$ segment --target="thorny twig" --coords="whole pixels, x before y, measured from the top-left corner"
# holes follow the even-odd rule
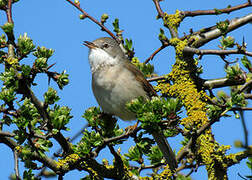
[[[241,4],[236,6],[224,8],[222,9],[205,10],[186,11],[180,13],[185,17],[183,18],[187,17],[190,17],[206,15],[217,15],[225,13],[229,14],[231,12],[242,9],[248,7],[252,6],[251,1],[249,0],[247,1],[249,2]]]
[[[65,0],[71,4],[81,12],[83,13],[84,17],[88,18],[89,19],[95,23],[99,26],[100,26],[102,30],[106,32],[114,39],[120,44],[120,40],[107,28],[100,22],[93,17],[91,16],[85,11],[80,7],[80,4],[77,4],[73,2],[70,0]]]

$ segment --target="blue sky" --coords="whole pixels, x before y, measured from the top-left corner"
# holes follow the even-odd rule
[[[16,36],[22,35],[26,32],[36,45],[43,46],[54,49],[55,53],[49,61],[50,64],[56,63],[52,70],[60,72],[66,70],[70,75],[70,84],[61,91],[58,89],[54,82],[49,85],[56,88],[61,98],[59,104],[69,106],[72,110],[72,114],[74,117],[69,124],[71,131],[63,133],[69,138],[87,123],[81,116],[87,107],[97,106],[97,104],[91,90],[91,75],[87,58],[88,49],[82,45],[83,40],[91,41],[99,37],[108,36],[105,32],[100,31],[100,28],[95,24],[87,19],[83,20],[79,20],[79,12],[72,6],[64,0],[38,0],[34,1],[20,0],[21,1],[13,5],[13,16],[15,27],[14,31]],[[124,38],[132,39],[136,55],[142,61],[148,58],[160,45],[158,38],[159,28],[163,28],[161,20],[156,20],[157,13],[153,4],[152,0],[138,1],[130,0],[124,1],[112,0],[108,1],[94,0],[80,0],[81,7],[98,20],[103,13],[109,14],[109,18],[106,26],[112,31],[111,25],[115,18],[119,18],[120,28],[124,30],[123,34]],[[189,1],[183,0],[169,1],[160,2],[163,9],[169,13],[174,13],[176,9],[183,10],[191,10],[221,8],[227,7],[229,4],[235,5],[246,2],[241,0],[232,0],[227,1],[221,0],[213,0],[209,1],[193,0]],[[213,129],[217,141],[221,144],[232,145],[235,140],[243,140],[243,133],[240,120],[233,118],[222,118],[220,122],[214,124]],[[188,34],[191,27],[195,31],[205,27],[212,26],[218,21],[225,20],[229,18],[240,17],[252,12],[250,7],[233,13],[229,16],[225,15],[217,16],[207,16],[192,18],[186,18],[182,24],[179,32],[181,37],[184,32]],[[200,62],[204,69],[203,78],[211,79],[224,77],[225,73],[223,70],[224,63],[220,58],[213,56],[205,56]],[[166,48],[150,62],[155,65],[155,72],[160,75],[169,73],[174,62],[174,52],[173,48]],[[1,144],[0,149],[1,154],[0,169],[1,179],[6,179],[10,174],[14,172],[14,163],[11,150]],[[251,30],[252,24],[243,27],[231,33],[235,37],[237,42],[241,43],[244,35],[246,42],[251,42],[252,38]],[[230,179],[239,179],[237,173],[244,175],[251,173],[245,165],[245,160],[242,163],[231,168],[228,171]],[[37,96],[41,99],[48,86],[47,78],[42,74],[35,81],[40,84],[34,90]],[[195,179],[206,179],[207,176],[204,168],[199,168],[198,171],[191,176]],[[74,171],[65,176],[66,179],[78,179],[84,175],[82,172]],[[177,152],[181,146],[180,143],[180,138],[171,139],[171,145]],[[249,112],[245,113],[247,125],[251,133],[252,122],[250,118],[252,114]],[[5,13],[0,12],[0,25],[3,25],[6,21]],[[217,40],[204,47],[217,49]],[[134,123],[118,121],[123,128],[133,124]],[[127,142],[126,146],[122,146],[122,152],[127,152],[125,150],[132,144]],[[35,58],[31,56],[25,62],[31,64]],[[238,152],[240,149],[233,147],[230,152]],[[252,52],[252,45],[248,43],[247,49]],[[104,151],[102,159],[106,157],[106,151]],[[251,142],[251,134],[248,141]],[[21,166],[20,170],[23,171],[21,162]],[[235,56],[230,57],[233,60]]]

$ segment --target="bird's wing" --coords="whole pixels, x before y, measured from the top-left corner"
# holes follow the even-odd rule
[[[131,72],[135,75],[137,81],[141,82],[145,91],[146,91],[147,95],[151,98],[153,96],[157,96],[157,94],[153,87],[152,86],[145,78],[142,72],[134,65],[130,63],[125,63],[125,67]]]

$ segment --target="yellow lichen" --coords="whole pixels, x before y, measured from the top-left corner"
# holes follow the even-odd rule
[[[177,28],[178,28],[182,20],[182,16],[179,10],[178,11],[177,9],[175,14],[167,14],[165,11],[163,19],[164,23],[164,25],[172,28],[177,32]]]
[[[176,51],[176,55],[177,55],[181,56],[183,53],[183,51],[186,45],[187,45],[187,41],[186,39],[184,40],[183,41],[177,38],[172,38],[172,40],[171,38],[169,42],[172,43],[170,44],[174,46]]]
[[[18,64],[18,59],[13,57],[8,57],[6,60],[7,63],[11,65],[15,65]]]
[[[184,126],[186,131],[190,131],[199,129],[204,125],[209,122],[206,111],[207,109],[206,107],[207,103],[206,103],[209,98],[204,91],[199,91],[196,86],[194,80],[191,75],[193,65],[191,65],[196,61],[192,61],[190,65],[188,62],[183,59],[183,49],[188,44],[186,40],[182,41],[176,38],[174,38],[169,41],[176,48],[176,61],[173,67],[168,79],[172,81],[173,85],[166,82],[162,82],[157,85],[156,89],[163,93],[167,94],[171,96],[179,98],[183,103],[187,111],[187,116],[181,120],[181,125]],[[225,156],[225,152],[231,147],[227,146],[220,146],[214,139],[210,128],[197,138],[196,143],[197,148],[195,153],[199,156],[198,160],[203,162],[206,166],[208,173],[210,179],[215,179],[217,176],[218,170],[216,170],[217,164],[223,164]],[[222,169],[225,175],[226,166],[224,165]]]
[[[58,168],[65,167],[65,168],[69,168],[69,165],[74,164],[77,160],[81,159],[80,158],[78,154],[72,154],[68,155],[66,158],[62,159],[59,159],[58,162],[56,162]]]

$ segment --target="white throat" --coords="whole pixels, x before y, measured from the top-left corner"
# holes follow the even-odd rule
[[[99,48],[93,48],[91,49],[90,50],[89,57],[89,61],[91,68],[92,73],[96,71],[98,69],[104,66],[109,66],[117,64],[119,61],[117,57],[113,57],[111,56],[105,51]]]

